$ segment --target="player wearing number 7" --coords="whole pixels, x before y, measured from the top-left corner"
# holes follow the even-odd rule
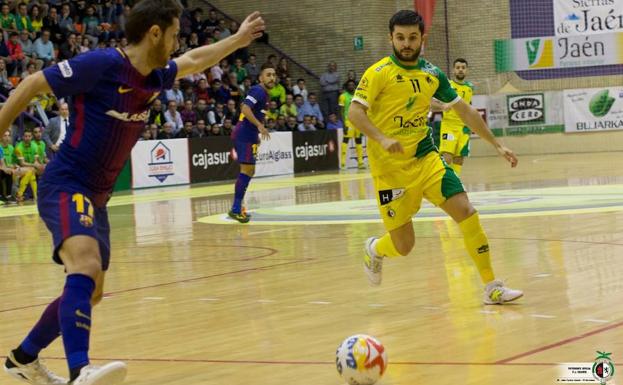
[[[514,153],[496,140],[478,112],[462,100],[451,87],[445,74],[440,69],[418,56],[426,39],[423,20],[417,12],[405,10],[396,13],[389,22],[390,38],[394,53],[368,68],[360,81],[349,111],[350,121],[369,138],[368,154],[380,212],[387,233],[379,238],[373,237],[367,240],[365,246],[364,268],[372,285],[381,284],[382,263],[385,257],[406,256],[415,246],[415,236],[411,218],[419,209],[423,197],[442,209],[458,223],[463,235],[466,248],[473,260],[485,285],[484,304],[499,304],[515,300],[523,295],[522,291],[506,288],[494,275],[491,265],[488,239],[481,226],[478,214],[471,204],[460,180],[452,169],[443,161],[434,145],[426,119],[433,97],[451,105],[465,123],[490,144],[514,167],[518,164]]]
[[[34,385],[65,385],[68,381],[50,372],[38,359],[38,354],[61,334],[70,374],[69,385],[115,385],[123,381],[127,370],[123,362],[112,362],[100,367],[90,365],[88,352],[92,318],[91,309],[102,297],[105,272],[108,268],[110,256],[110,231],[106,206],[115,181],[144,127],[149,106],[163,90],[171,88],[175,79],[203,71],[236,50],[249,44],[263,33],[264,22],[257,12],[246,18],[235,35],[213,44],[194,49],[171,61],[169,56],[178,49],[179,19],[182,8],[177,0],[142,0],[135,5],[127,19],[125,30],[129,45],[126,49],[109,48],[88,52],[36,73],[23,80],[0,111],[0,134],[5,132],[17,116],[37,94],[53,92],[58,98],[72,96],[74,110],[66,136],[57,155],[47,167],[39,185],[38,211],[52,234],[54,245],[53,258],[58,263],[62,263],[67,274],[63,294],[48,306],[38,322],[17,348],[9,352],[4,368],[11,376]]]

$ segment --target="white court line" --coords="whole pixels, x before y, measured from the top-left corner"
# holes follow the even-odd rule
[[[479,312],[483,314],[498,314],[498,312],[497,311],[487,310],[480,310]]]
[[[199,298],[200,301],[218,301],[221,299],[217,298]]]
[[[272,303],[276,302],[275,300],[265,299],[261,299],[256,302],[261,303]]]
[[[532,276],[535,278],[542,278],[549,277],[553,274],[547,273],[542,273],[540,274],[536,274]]]
[[[307,303],[311,304],[326,305],[331,304],[331,302],[323,301],[311,301]]]
[[[531,314],[532,317],[537,318],[552,319],[557,317],[552,315],[535,314]]]
[[[255,235],[259,234],[275,232],[275,231],[279,231],[283,230],[281,228],[277,228],[277,229],[264,230],[260,231],[249,232],[248,235]]]
[[[599,319],[586,319],[582,321],[588,322],[599,323],[608,323],[611,321]]]
[[[383,307],[386,305],[380,304],[370,304],[367,306],[372,307]]]
[[[422,306],[422,309],[431,310],[439,310],[443,309],[441,307],[433,306]]]
[[[34,298],[39,299],[53,299],[58,297],[50,296],[38,296]]]
[[[144,297],[143,300],[162,300],[165,298],[163,297]]]

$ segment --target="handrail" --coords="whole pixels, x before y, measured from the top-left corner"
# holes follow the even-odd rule
[[[19,118],[23,118],[24,116],[29,118],[39,125],[41,127],[45,127],[44,122],[32,114],[24,111],[20,114]],[[0,94],[0,105],[4,105],[4,103],[7,99],[4,95]]]
[[[280,55],[288,59],[290,62],[299,67],[305,72],[317,80],[321,77],[315,73],[310,69],[293,58],[283,51],[283,50],[268,42],[263,42],[268,46],[274,50]],[[221,10],[221,9],[215,6],[210,2],[206,0],[200,0],[204,3],[231,21],[237,21],[240,25],[240,22]]]

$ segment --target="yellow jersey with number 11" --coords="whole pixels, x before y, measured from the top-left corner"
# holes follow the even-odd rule
[[[427,122],[427,116],[433,96],[444,103],[455,104],[460,98],[450,84],[447,77],[439,68],[420,58],[415,66],[404,66],[392,55],[382,59],[367,69],[357,87],[353,101],[368,107],[367,114],[372,123],[386,136],[399,141],[405,150],[403,154],[389,154],[377,141],[369,141],[367,149],[372,175],[380,175],[408,166],[416,158],[420,158],[432,151],[436,151]]]

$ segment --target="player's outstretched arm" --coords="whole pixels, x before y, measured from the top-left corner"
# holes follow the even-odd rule
[[[432,99],[431,100],[431,108],[433,112],[445,112],[451,109],[453,107],[449,105],[438,100],[434,98]]]
[[[216,64],[223,58],[240,48],[247,46],[254,40],[261,36],[265,28],[265,24],[259,12],[254,12],[248,16],[241,24],[237,33],[225,39],[213,44],[196,48],[175,59],[178,68],[177,79],[192,74],[198,73]]]
[[[350,121],[353,125],[367,136],[367,137],[380,143],[385,150],[391,153],[403,153],[404,151],[399,141],[387,137],[377,128],[374,125],[370,120],[366,113],[367,107],[355,100],[354,99],[349,108],[348,117]]]
[[[513,151],[507,148],[500,143],[498,141],[494,136],[484,120],[482,118],[479,112],[473,107],[462,100],[460,100],[452,106],[466,125],[482,138],[495,147],[498,153],[508,161],[511,165],[511,167],[515,167],[519,161]]]
[[[24,111],[32,99],[37,95],[43,93],[53,93],[45,77],[40,70],[32,75],[26,77],[9,97],[0,111],[0,135],[4,135],[4,132],[10,130],[12,122],[16,119],[19,114]]]

